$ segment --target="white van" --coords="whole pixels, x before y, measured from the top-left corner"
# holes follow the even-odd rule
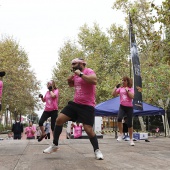
[[[97,138],[103,138],[103,134],[101,133],[102,131],[103,121],[101,116],[96,116],[95,118],[95,122],[93,127],[94,131],[96,134]],[[72,130],[71,127],[72,121],[68,121],[67,125],[66,134],[66,138],[69,139],[74,139],[74,127]],[[82,133],[82,138],[84,139],[88,138],[88,136],[84,130],[83,128]]]

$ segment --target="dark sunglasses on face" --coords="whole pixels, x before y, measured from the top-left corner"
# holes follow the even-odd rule
[[[72,65],[76,65],[78,63],[72,63]]]

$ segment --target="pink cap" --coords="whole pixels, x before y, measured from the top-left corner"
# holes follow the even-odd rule
[[[48,81],[48,84],[52,85],[52,81]]]

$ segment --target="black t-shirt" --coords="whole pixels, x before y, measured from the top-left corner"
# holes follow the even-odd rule
[[[13,133],[17,134],[21,134],[23,131],[23,127],[22,123],[18,122],[16,122],[13,124],[12,131]]]

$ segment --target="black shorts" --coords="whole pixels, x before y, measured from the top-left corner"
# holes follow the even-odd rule
[[[129,107],[121,105],[120,104],[118,115],[118,122],[122,122],[123,117],[125,117],[126,115],[127,119],[127,124],[128,128],[132,127],[132,123],[133,111],[133,107]]]
[[[93,126],[94,122],[94,107],[92,106],[84,105],[75,103],[71,101],[70,102],[69,100],[68,105],[60,112],[71,118],[71,121],[75,122],[78,121],[79,123],[83,123],[84,124]]]
[[[52,111],[44,111],[42,115],[41,116],[40,120],[39,121],[39,126],[43,126],[43,124],[50,116],[51,118],[51,127],[52,131],[54,131],[55,123],[56,123],[56,119],[58,115],[58,110],[54,110]]]

